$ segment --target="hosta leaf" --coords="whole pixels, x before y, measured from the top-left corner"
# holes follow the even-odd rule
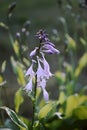
[[[18,126],[22,129],[20,130],[27,130],[28,129],[26,125],[27,124],[23,124],[25,123],[21,121],[15,112],[7,107],[3,106],[4,107],[0,107],[0,109],[1,109],[5,110],[8,115],[13,122]]]
[[[0,26],[6,29],[8,29],[8,26],[6,25],[2,22],[0,22]]]
[[[75,76],[78,77],[79,76],[83,68],[87,66],[87,53],[84,53],[82,57],[80,58],[79,63],[77,69],[76,67]]]
[[[73,111],[74,110],[86,102],[87,102],[87,96],[83,95],[81,96],[77,94],[76,95],[72,95],[67,98],[66,104],[66,108],[65,113],[66,117],[70,117],[72,115]]]
[[[87,119],[87,106],[80,106],[73,111],[73,115],[78,119],[83,120]]]
[[[51,102],[47,104],[40,110],[38,115],[39,119],[46,118],[48,113],[51,111],[54,105],[54,104],[55,103]]]
[[[85,41],[86,40],[81,37],[80,40],[83,45],[86,46],[87,42]]]
[[[17,56],[19,57],[19,53],[20,47],[18,41],[13,39],[12,35],[10,33],[9,35],[10,41],[14,51]]]
[[[17,78],[20,85],[25,86],[25,80],[23,70],[20,66],[17,66],[16,71],[17,69],[17,72],[18,78]]]
[[[63,119],[62,115],[63,114],[59,112],[55,112],[48,120],[47,122],[51,122],[59,119]]]
[[[15,53],[19,58],[20,53],[19,55],[19,51],[20,49],[19,44],[17,40],[15,40],[13,44],[13,48]]]
[[[18,83],[23,86],[25,86],[25,81],[23,69],[22,65],[18,62],[14,60],[14,57],[11,57],[11,62],[13,69],[14,72],[17,76]]]
[[[4,72],[6,67],[6,62],[5,60],[2,64],[1,71]]]
[[[66,96],[64,92],[62,91],[60,91],[59,98],[59,100],[58,100],[60,104],[64,103],[65,99],[66,101]]]
[[[66,77],[65,73],[58,71],[55,73],[56,78],[60,81],[58,82],[64,83],[66,79]]]
[[[68,42],[68,48],[74,49],[75,51],[76,47],[76,43],[74,39],[67,34],[66,33],[66,37]]]
[[[23,103],[24,99],[22,93],[22,89],[20,89],[16,92],[14,100],[15,104],[15,110],[18,114],[19,111],[19,108],[22,103]]]
[[[72,115],[72,111],[76,108],[77,108],[78,104],[78,96],[76,95],[72,95],[68,97],[66,103],[66,108],[65,113],[66,117],[68,117]]]
[[[6,82],[0,74],[0,86],[2,86],[6,84]]]
[[[3,78],[0,74],[0,83],[4,82],[3,81]]]

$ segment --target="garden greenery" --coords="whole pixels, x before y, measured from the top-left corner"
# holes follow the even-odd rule
[[[14,39],[10,30],[8,26],[2,22],[0,22],[0,26],[5,29],[8,30],[10,42],[15,55],[11,55],[10,60],[12,67],[18,83],[20,87],[15,94],[14,101],[15,107],[13,111],[10,107],[4,106],[4,104],[2,99],[0,96],[0,111],[1,115],[0,120],[0,128],[3,130],[7,128],[9,129],[7,130],[82,130],[87,129],[87,95],[85,94],[87,89],[87,84],[83,86],[83,84],[81,84],[79,80],[84,69],[85,70],[86,70],[87,64],[87,38],[85,37],[85,33],[83,25],[84,21],[82,21],[83,24],[82,23],[83,36],[78,36],[77,35],[77,32],[75,32],[75,38],[70,35],[69,30],[66,19],[63,16],[58,19],[64,27],[64,35],[63,37],[65,50],[64,55],[61,54],[61,51],[57,50],[55,45],[53,44],[62,41],[62,39],[59,35],[57,30],[55,28],[53,31],[53,36],[50,38],[55,42],[53,43],[50,39],[49,41],[48,35],[45,31],[41,29],[37,32],[35,36],[39,42],[37,46],[35,46],[34,50],[31,51],[29,57],[27,54],[29,50],[28,51],[28,46],[26,41],[25,39],[25,44],[22,43],[22,38],[24,34],[25,37],[29,36],[29,32],[27,27],[30,25],[30,21],[25,22],[25,23],[22,28],[21,31],[16,33],[16,38]],[[20,109],[22,105],[26,101],[24,97],[26,95],[31,100],[32,104],[32,108],[33,110],[31,119],[28,119],[28,117],[25,117],[20,114]],[[52,94],[51,91],[49,96],[49,92],[46,88],[46,84],[50,77],[55,77],[58,87],[58,92],[57,99],[51,99],[50,96]],[[46,55],[51,55],[52,57],[53,53],[56,57],[58,56],[59,60],[59,66],[60,66],[57,71],[53,74],[52,74],[50,70],[50,66],[47,60],[46,59]],[[0,93],[1,93],[3,89],[5,94],[6,94],[6,89],[8,89],[6,85],[5,73],[4,73],[6,69],[6,60],[4,60],[0,68]],[[76,57],[79,51],[78,44],[83,48],[83,52],[81,53],[79,57]],[[4,116],[3,111],[7,112],[8,118],[4,119]],[[73,2],[69,1],[68,6],[68,7],[72,7]],[[61,6],[63,6],[61,2],[62,1],[58,1]],[[16,6],[15,3],[12,5]],[[77,36],[78,40],[77,41],[76,37]],[[68,56],[68,61],[67,59]]]

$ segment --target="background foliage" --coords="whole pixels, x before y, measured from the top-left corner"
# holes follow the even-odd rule
[[[32,106],[31,102],[28,98],[22,88],[26,85],[27,80],[24,75],[26,71],[30,64],[29,53],[34,46],[36,46],[37,42],[34,37],[35,34],[38,29],[42,28],[46,29],[51,39],[55,44],[60,51],[60,55],[57,57],[54,56],[49,58],[47,57],[51,66],[52,70],[55,75],[48,83],[47,88],[50,94],[50,99],[49,103],[45,103],[45,102],[42,98],[41,90],[38,88],[37,97],[37,120],[35,123],[34,129],[37,130],[41,129],[54,130],[86,130],[87,128],[87,95],[86,97],[87,82],[86,78],[87,74],[87,36],[86,38],[87,32],[87,17],[86,15],[87,5],[86,1],[66,0],[65,1],[61,0],[54,1],[50,0],[50,1],[46,0],[40,1],[41,0],[34,1],[30,1],[26,0],[26,3],[22,0],[16,1],[14,2],[10,0],[7,1],[3,0],[0,4],[0,65],[0,109],[1,107],[0,116],[0,128],[8,128],[13,130],[18,129],[24,130],[26,129],[30,129],[31,125],[32,111]],[[13,10],[10,10],[12,5],[16,5]],[[28,19],[28,25],[26,29],[25,24]],[[29,97],[32,98],[32,94],[28,94]],[[16,35],[20,32],[20,36]],[[26,30],[23,32],[24,27]]]

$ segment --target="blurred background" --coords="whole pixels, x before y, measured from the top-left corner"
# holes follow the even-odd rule
[[[22,45],[26,44],[23,42],[26,42],[28,46],[27,57],[28,57],[31,50],[37,45],[38,41],[35,37],[36,32],[40,29],[44,29],[49,35],[49,39],[55,44],[57,49],[59,49],[60,53],[58,56],[47,56],[47,58],[51,67],[52,74],[53,73],[57,73],[58,70],[66,72],[69,66],[67,64],[71,65],[73,69],[73,74],[75,71],[75,69],[79,62],[80,57],[87,51],[87,2],[84,0],[25,0],[27,1],[21,0],[1,0],[0,3],[0,23],[4,23],[5,25],[9,27],[9,29],[8,29],[0,24],[0,67],[2,63],[5,59],[7,62],[6,69],[4,75],[4,77],[7,82],[7,87],[6,92],[8,97],[9,103],[11,107],[14,107],[13,101],[14,95],[17,90],[20,86],[17,81],[15,74],[13,72],[12,66],[10,61],[10,57],[13,55],[15,58],[15,54],[11,45],[11,39],[9,35],[9,32],[15,41],[15,39],[17,39],[18,34],[21,34],[22,44]],[[59,84],[58,80],[54,77],[49,81],[48,82],[48,88],[47,86],[48,91],[52,92],[51,99],[56,99],[58,96],[58,91],[56,91],[56,88],[59,89]],[[78,92],[83,85],[84,87],[87,83],[87,61],[83,66],[84,69],[80,68],[82,72],[82,73],[78,78],[78,86],[75,91]],[[2,91],[2,97],[4,104],[4,105],[7,104],[6,95],[4,95],[4,91]],[[28,23],[26,34],[24,34],[23,30],[26,23]],[[70,75],[68,73],[68,78],[70,82],[72,80]],[[81,60],[85,62],[87,59],[86,57],[85,60]],[[25,109],[24,112],[26,111]]]

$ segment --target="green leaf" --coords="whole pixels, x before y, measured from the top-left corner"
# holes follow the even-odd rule
[[[0,86],[2,86],[6,84],[6,82],[0,74]]]
[[[60,119],[60,120],[63,119],[62,114],[61,112],[56,112],[46,121],[49,122],[50,122]]]
[[[66,79],[66,77],[65,73],[61,72],[62,71],[57,71],[55,74],[56,78],[58,79],[60,83],[64,83]]]
[[[66,103],[66,108],[65,113],[66,117],[70,117],[71,116],[74,109],[77,108],[78,104],[78,95],[72,95],[68,97]]]
[[[70,117],[72,115],[73,111],[74,110],[86,102],[87,102],[87,96],[83,96],[85,95],[81,96],[77,94],[76,95],[72,95],[67,98],[66,104],[66,108],[65,113],[66,117]]]
[[[5,71],[6,66],[6,62],[5,60],[2,64],[1,70],[3,74],[4,70]]]
[[[15,53],[18,57],[20,56],[20,52],[18,51],[20,51],[20,47],[18,41],[13,39],[13,38],[11,34],[9,34],[10,41],[12,46]]]
[[[2,22],[0,22],[0,26],[6,29],[9,29],[7,25],[6,25]]]
[[[14,111],[7,107],[3,106],[4,107],[0,107],[0,109],[1,109],[5,110],[8,115],[13,122],[18,126],[22,129],[20,130],[27,130],[28,129],[25,123],[24,125],[24,122],[22,122]]]
[[[72,74],[73,73],[73,69],[72,65],[66,62],[64,62],[64,67],[66,68],[66,72]]]
[[[3,81],[3,78],[0,74],[0,83],[4,82]]]
[[[62,91],[60,91],[59,98],[59,100],[58,100],[60,104],[63,104],[66,99],[66,96],[64,92]]]
[[[68,48],[75,50],[76,48],[76,43],[74,39],[67,34],[66,33],[66,37],[68,42]]]
[[[80,106],[73,111],[73,115],[78,119],[83,120],[87,119],[87,106]]]
[[[15,94],[14,103],[15,101],[15,110],[18,114],[20,106],[23,102],[24,100],[22,93],[22,89],[19,89]]]
[[[76,69],[75,73],[75,77],[78,77],[80,74],[83,68],[87,66],[87,53],[84,53],[82,57],[80,58],[78,66]]]
[[[17,40],[15,40],[13,44],[13,48],[15,53],[18,57],[20,56],[19,51],[20,49],[19,44]]]
[[[19,84],[23,86],[25,86],[26,82],[25,81],[23,69],[19,66],[16,67],[18,78],[17,79]]]
[[[81,37],[80,40],[83,45],[86,46],[87,42],[85,41],[86,40]]]
[[[53,111],[55,107],[55,105],[56,105],[58,104],[54,102],[50,102],[47,104],[43,107],[42,106],[42,110],[41,108],[38,114],[38,118],[40,119],[44,119],[42,118],[46,119],[47,116],[48,118],[48,116],[52,109]]]
[[[11,57],[11,62],[13,69],[14,72],[17,76],[18,83],[23,86],[25,86],[26,82],[25,81],[23,69],[24,69],[22,65],[23,64],[21,64],[13,59],[15,58],[13,57]]]

